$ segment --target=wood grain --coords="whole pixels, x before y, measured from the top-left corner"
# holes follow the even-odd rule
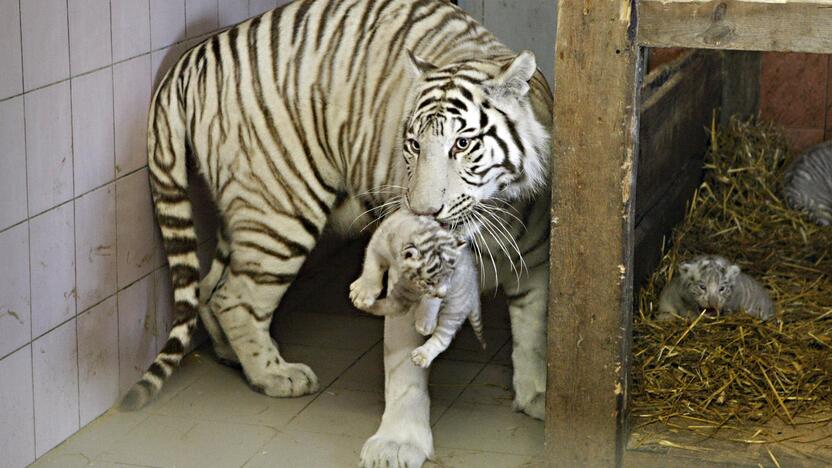
[[[652,47],[675,47],[825,53],[832,53],[832,4],[829,0],[800,1],[724,0],[670,1],[666,0],[640,0],[638,8],[638,42],[642,45]]]
[[[578,9],[572,0],[559,0],[555,77],[552,233],[550,283],[548,376],[545,461],[549,466],[612,467],[620,463],[625,433],[624,427],[627,397],[627,372],[631,340],[633,216],[637,145],[637,106],[642,57],[633,40],[631,3],[627,0],[583,3]]]

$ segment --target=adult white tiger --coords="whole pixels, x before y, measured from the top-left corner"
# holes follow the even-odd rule
[[[515,408],[542,419],[545,384],[545,322],[548,252],[548,194],[533,195],[545,187],[549,151],[548,138],[552,96],[530,53],[515,55],[458,8],[441,0],[301,0],[254,18],[206,40],[186,53],[160,83],[150,108],[148,143],[151,188],[174,286],[175,321],[167,344],[121,405],[136,409],[155,397],[180,360],[200,314],[220,359],[239,363],[252,387],[270,396],[298,396],[318,390],[317,377],[307,365],[284,361],[268,332],[273,311],[329,219],[359,203],[365,210],[391,202],[392,195],[373,189],[385,185],[405,186],[404,199],[414,212],[430,215],[477,241],[485,253],[487,287],[501,286],[508,292],[513,339]],[[427,371],[410,364],[410,352],[422,343],[410,315],[385,319],[386,408],[380,428],[361,451],[365,466],[418,466],[434,451],[428,416]],[[187,181],[188,170],[198,171],[207,181],[223,222],[216,257],[208,275],[198,284],[196,245]],[[526,274],[514,275],[521,256],[525,259]]]

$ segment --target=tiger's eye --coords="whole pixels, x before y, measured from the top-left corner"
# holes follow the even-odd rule
[[[412,138],[410,139],[408,139],[408,143],[413,151],[417,151],[417,153],[420,149],[420,147],[418,141]]]
[[[458,138],[456,141],[456,147],[461,150],[465,149],[469,146],[470,142],[468,139],[463,137],[464,138]]]

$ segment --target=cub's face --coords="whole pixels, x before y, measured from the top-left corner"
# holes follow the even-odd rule
[[[679,267],[684,289],[688,296],[692,298],[701,309],[710,309],[721,310],[733,293],[736,279],[740,272],[740,268],[729,263],[724,258],[715,256],[696,257],[693,261],[682,263]]]
[[[448,281],[455,267],[461,252],[465,245],[465,240],[444,230],[438,230],[432,233],[425,233],[421,236],[413,236],[419,239],[404,245],[400,253],[399,263],[401,274],[406,280],[415,285],[423,294],[435,297],[444,297],[447,292]]]

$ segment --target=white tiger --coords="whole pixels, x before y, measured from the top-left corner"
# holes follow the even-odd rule
[[[356,307],[376,315],[402,314],[413,309],[416,329],[423,335],[431,335],[427,342],[410,352],[414,364],[424,368],[429,367],[436,356],[447,349],[451,341],[467,318],[470,322],[478,339],[485,349],[477,270],[474,259],[464,240],[446,231],[432,218],[417,216],[403,208],[388,217],[379,225],[368,245],[361,276],[350,285],[350,297]],[[388,298],[377,300],[382,289],[385,270],[389,273]]]
[[[514,54],[456,6],[441,0],[300,0],[251,19],[205,40],[186,53],[160,82],[149,111],[148,144],[151,189],[173,282],[175,316],[169,340],[143,377],[122,400],[124,409],[139,408],[155,397],[178,364],[200,316],[221,360],[240,364],[251,387],[270,396],[298,396],[318,390],[318,380],[308,365],[285,362],[268,332],[273,311],[315,243],[328,219],[359,204],[365,210],[402,202],[377,189],[385,185],[404,186],[404,202],[417,214],[427,215],[465,235],[485,259],[487,287],[501,287],[507,292],[512,323],[515,408],[542,419],[544,411],[549,224],[548,166],[552,95],[530,52]],[[417,466],[434,453],[428,415],[427,372],[414,366],[396,366],[420,344],[411,316],[385,318],[386,408],[380,427],[361,452],[364,466]],[[217,255],[208,274],[200,282],[188,181],[189,171],[206,179],[221,218]]]
[[[784,174],[784,197],[789,207],[796,210],[805,211],[813,222],[823,226],[832,226],[832,141],[828,141],[809,149],[796,158]]]

